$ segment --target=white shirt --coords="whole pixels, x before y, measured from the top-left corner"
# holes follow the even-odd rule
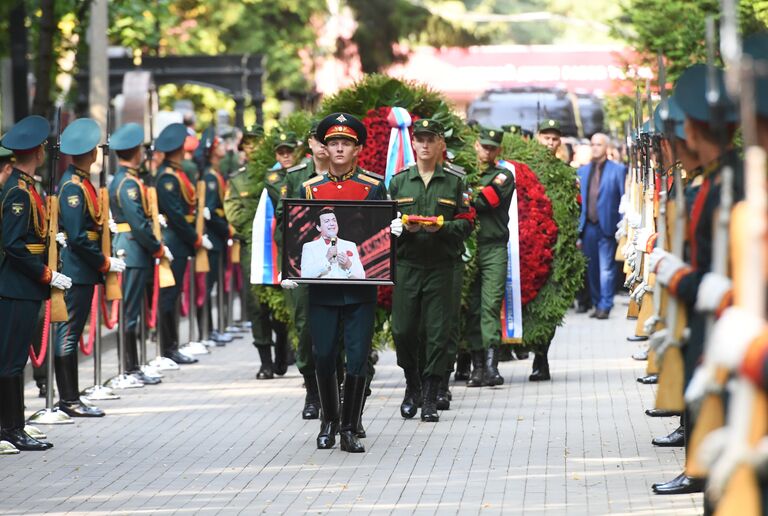
[[[331,245],[321,237],[311,242],[304,244],[302,249],[300,274],[302,278],[365,279],[365,274],[356,245],[352,242],[337,237],[336,242],[337,253],[344,253],[351,261],[351,266],[346,271],[340,267],[336,259],[328,260],[326,255]]]

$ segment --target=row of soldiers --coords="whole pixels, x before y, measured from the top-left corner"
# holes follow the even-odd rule
[[[706,492],[705,512],[723,514],[764,514],[768,505],[767,438],[765,393],[768,350],[765,337],[766,166],[765,153],[768,149],[768,34],[745,39],[743,57],[724,51],[734,47],[723,43],[726,71],[710,63],[690,66],[678,78],[672,96],[667,99],[663,61],[659,58],[661,102],[653,111],[649,95],[646,116],[639,92],[630,139],[631,168],[627,178],[627,210],[616,237],[626,239],[623,248],[627,285],[632,291],[629,315],[638,318],[634,339],[648,335],[648,359],[648,376],[637,380],[658,385],[655,408],[645,411],[651,417],[680,416],[680,427],[670,435],[652,440],[655,446],[685,446],[685,468],[676,478],[652,485],[653,492],[661,495]],[[743,156],[735,140],[740,129],[745,151]]]

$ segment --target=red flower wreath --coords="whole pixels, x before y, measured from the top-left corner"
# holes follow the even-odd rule
[[[519,253],[520,257],[521,291],[522,305],[524,305],[533,300],[547,281],[550,274],[552,261],[554,256],[553,247],[557,239],[558,229],[553,217],[551,202],[547,195],[544,187],[535,174],[527,165],[514,161],[516,173],[515,177],[518,200]]]

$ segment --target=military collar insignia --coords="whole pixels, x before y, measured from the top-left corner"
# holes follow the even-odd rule
[[[139,169],[130,167],[126,167],[126,172],[130,175],[134,176],[135,177],[139,177]]]
[[[30,176],[24,172],[19,169],[15,169],[19,171],[19,177],[20,181],[23,181],[23,183],[19,183],[19,186],[31,186],[35,184],[34,178]]]
[[[343,123],[347,121],[347,118],[343,115],[345,114],[340,114],[336,119],[338,122]]]
[[[355,172],[355,171],[354,167],[352,170],[340,177],[337,177],[332,174],[327,174],[327,177],[333,182],[342,182],[352,178]]]
[[[74,173],[78,176],[83,179],[90,179],[90,174],[87,172],[82,170],[75,167],[73,167],[74,171]]]

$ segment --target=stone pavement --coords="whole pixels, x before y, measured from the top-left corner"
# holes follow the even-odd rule
[[[364,416],[366,454],[316,450],[314,442],[319,423],[299,419],[303,400],[302,378],[293,366],[282,380],[256,381],[257,353],[246,337],[199,359],[200,363],[167,374],[162,385],[123,392],[121,400],[100,403],[109,415],[102,420],[76,420],[74,425],[41,427],[56,446],[47,452],[0,457],[0,514],[248,514],[263,513],[448,514],[700,514],[701,496],[659,497],[650,493],[651,482],[670,479],[682,470],[682,449],[655,449],[650,443],[652,436],[666,434],[676,426],[677,419],[650,419],[642,411],[653,404],[653,389],[635,382],[645,366],[628,358],[637,347],[624,339],[634,325],[620,317],[621,301],[608,322],[570,313],[551,349],[552,383],[528,383],[531,361],[501,363],[503,387],[473,389],[452,385],[453,403],[437,425],[402,419],[398,411],[405,383],[391,351],[382,354]],[[26,384],[28,415],[42,406],[33,383]],[[92,380],[90,362],[81,364],[81,387]],[[105,377],[115,369],[115,352],[105,355]]]

